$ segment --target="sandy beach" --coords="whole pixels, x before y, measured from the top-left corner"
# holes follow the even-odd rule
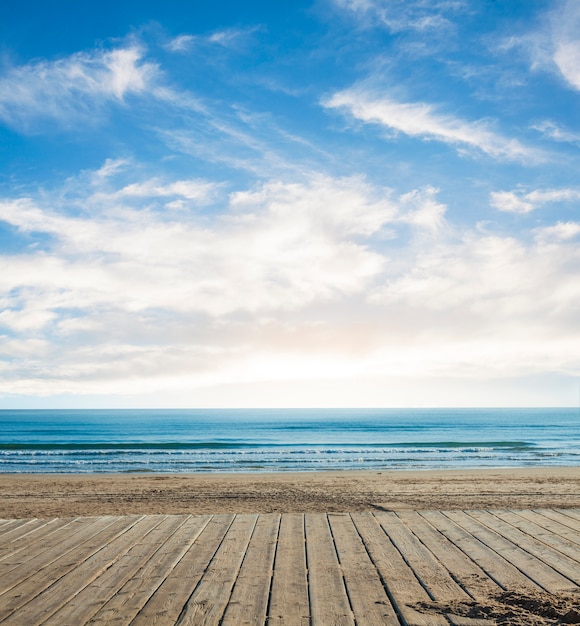
[[[8,518],[105,515],[158,514],[350,512],[360,511],[506,508],[515,509],[580,507],[580,467],[564,467],[559,468],[501,469],[429,471],[390,471],[368,472],[360,471],[300,473],[220,474],[181,474],[70,475],[0,474],[0,517]]]
[[[427,471],[362,471],[261,474],[130,474],[72,475],[0,474],[0,519],[0,547],[5,578],[0,603],[0,619],[13,624],[34,623],[51,615],[50,624],[108,624],[112,618],[118,624],[180,623],[251,624],[332,623],[357,624],[475,625],[534,626],[580,622],[578,599],[580,544],[576,533],[580,522],[580,467]]]

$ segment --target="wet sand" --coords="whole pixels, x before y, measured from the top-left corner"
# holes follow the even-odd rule
[[[560,468],[498,469],[430,471],[362,471],[295,473],[227,474],[177,474],[73,475],[0,474],[0,517],[13,518],[148,514],[267,513],[337,512],[423,510],[569,508],[580,508],[580,467]]]

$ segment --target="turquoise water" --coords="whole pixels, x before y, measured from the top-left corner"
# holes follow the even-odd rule
[[[410,469],[557,466],[576,466],[580,464],[580,414],[578,409],[414,409],[160,410],[0,410],[0,472],[50,473],[215,472],[303,471],[349,469]]]

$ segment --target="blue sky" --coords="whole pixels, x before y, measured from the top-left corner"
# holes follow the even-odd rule
[[[114,406],[507,406],[576,405],[580,370],[580,4],[574,1],[498,0],[302,0],[290,2],[24,2],[0,4],[0,407]]]

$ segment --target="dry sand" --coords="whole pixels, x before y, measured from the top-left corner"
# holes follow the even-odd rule
[[[563,468],[424,471],[360,471],[301,473],[237,474],[188,474],[174,475],[152,474],[102,475],[31,475],[0,474],[0,517],[13,518],[140,514],[178,514],[290,512],[345,512],[369,510],[508,508],[512,509],[580,507],[580,467]]]

